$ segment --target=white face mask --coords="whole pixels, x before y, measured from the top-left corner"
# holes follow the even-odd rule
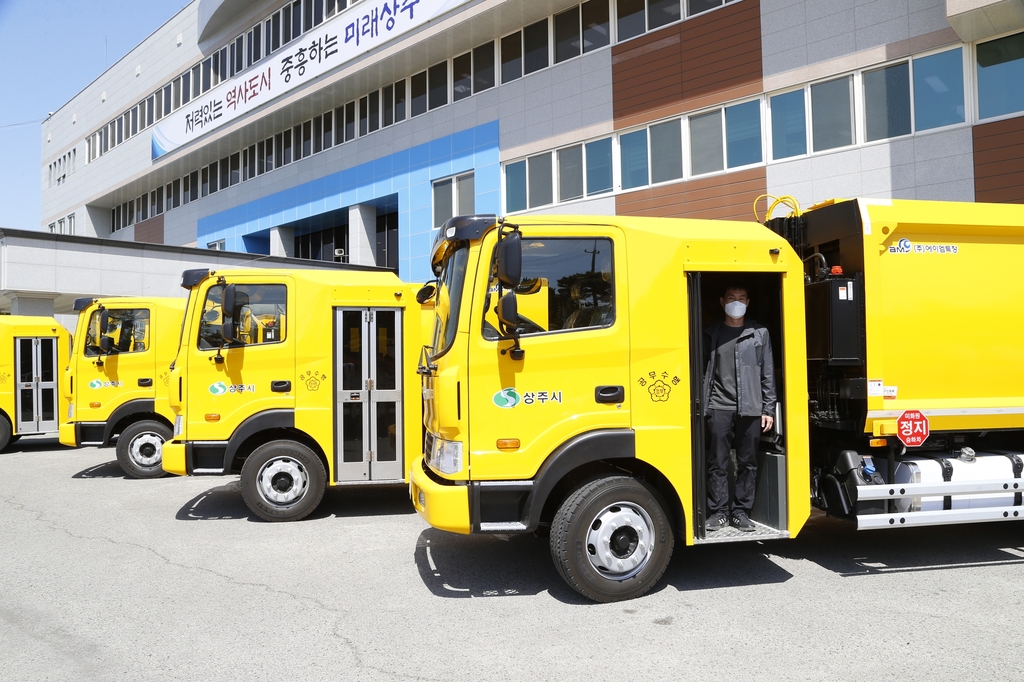
[[[726,304],[724,308],[726,315],[732,318],[737,319],[744,317],[747,307],[747,305],[739,301],[733,301]]]

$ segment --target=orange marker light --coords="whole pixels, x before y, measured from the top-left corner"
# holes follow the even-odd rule
[[[842,266],[836,265],[831,267],[830,274],[836,276],[843,276],[843,271]]]
[[[869,445],[872,447],[885,447],[887,444],[887,440],[884,438],[875,438],[869,440]]]
[[[510,439],[497,439],[497,448],[500,450],[514,450],[519,449],[521,444],[519,439],[512,438]]]
[[[211,422],[215,422],[220,420],[221,416],[215,413],[210,414],[206,414],[205,417],[206,421]]]
[[[101,407],[101,403],[99,402],[90,402],[89,404],[90,408],[96,409]]]

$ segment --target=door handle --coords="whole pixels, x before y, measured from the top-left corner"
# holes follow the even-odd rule
[[[138,386],[143,387],[153,387],[153,378],[139,378],[138,381]]]
[[[620,385],[607,385],[595,387],[595,399],[597,403],[620,403],[624,402],[624,387]]]
[[[271,388],[272,392],[283,393],[290,392],[292,384],[291,381],[277,380],[271,382]]]

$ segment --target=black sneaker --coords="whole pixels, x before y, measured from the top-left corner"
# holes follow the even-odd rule
[[[705,525],[706,532],[713,532],[725,528],[728,524],[726,514],[723,512],[717,512],[708,518]]]
[[[752,532],[756,530],[754,523],[752,522],[744,511],[735,511],[731,517],[731,526],[743,532]]]

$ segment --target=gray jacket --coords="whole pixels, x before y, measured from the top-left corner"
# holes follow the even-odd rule
[[[751,319],[747,319],[746,324],[749,328],[744,330],[737,340],[735,357],[736,365],[738,413],[743,416],[775,415],[776,395],[772,349],[768,330],[762,325]],[[704,329],[704,353],[706,361],[706,369],[703,382],[703,404],[705,411],[710,401],[716,363],[719,359],[717,351],[719,334],[724,326],[724,320],[719,320]]]

